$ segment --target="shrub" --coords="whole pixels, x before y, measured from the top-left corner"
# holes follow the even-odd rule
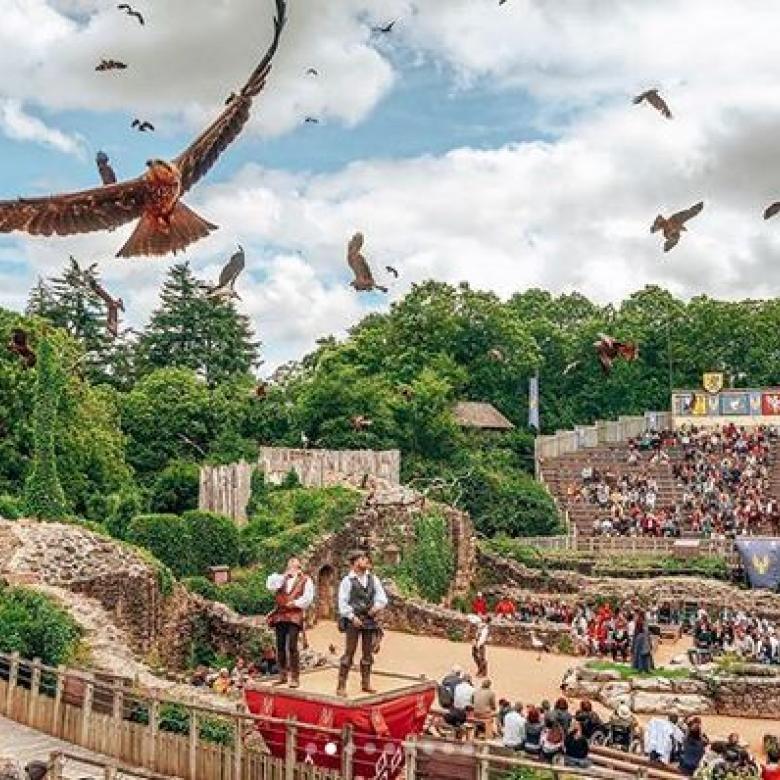
[[[7,494],[0,494],[0,517],[9,520],[15,520],[21,518],[24,514],[22,500]]]
[[[401,569],[413,582],[419,595],[429,602],[438,603],[448,592],[455,569],[453,544],[450,538],[446,521],[439,513],[433,512],[422,516],[416,521],[414,542],[404,554]]]
[[[197,575],[195,576],[187,577],[182,580],[182,584],[191,592],[213,601],[219,600],[219,587],[206,577]]]
[[[66,612],[49,598],[24,588],[0,588],[0,651],[7,653],[17,652],[26,659],[40,658],[45,665],[54,666],[67,662],[75,652],[82,633],[80,628]]]
[[[180,577],[192,573],[191,556],[192,541],[188,526],[182,517],[170,514],[150,514],[136,516],[130,523],[128,530],[128,541],[146,549],[172,570],[175,575]]]
[[[300,488],[302,484],[298,475],[294,469],[290,469],[283,479],[279,487],[283,490],[288,490],[298,488]]]
[[[197,509],[198,503],[200,470],[196,464],[182,461],[174,461],[166,466],[158,475],[152,484],[150,499],[150,508],[152,512],[163,513],[180,514],[188,510]]]
[[[232,567],[238,564],[239,560],[240,532],[231,519],[221,514],[194,510],[184,513],[183,518],[188,528],[191,540],[190,563],[192,574],[204,574],[210,566],[226,565]]]
[[[133,517],[141,514],[144,510],[144,498],[140,491],[130,488],[126,490],[108,495],[106,502],[106,515],[104,519],[106,529],[114,538],[125,540],[127,536],[129,524]]]
[[[257,514],[265,503],[268,495],[269,489],[265,477],[265,473],[259,468],[255,468],[252,473],[250,484],[250,495],[246,510],[247,517],[251,519]]]
[[[265,614],[272,610],[275,604],[275,597],[266,587],[267,574],[263,571],[254,569],[245,573],[235,572],[232,582],[218,587],[217,595],[215,599],[229,606],[238,613],[244,615],[250,615]]]
[[[26,511],[30,516],[43,519],[60,519],[67,513],[66,500],[58,474],[55,444],[58,404],[64,385],[63,373],[48,337],[41,341],[38,352],[37,375],[33,416],[33,456],[31,468],[26,480],[24,493]]]

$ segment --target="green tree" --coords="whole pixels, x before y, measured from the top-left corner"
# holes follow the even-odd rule
[[[205,297],[203,283],[195,277],[187,263],[180,263],[171,268],[160,295],[162,305],[153,313],[149,325],[139,341],[139,370],[146,374],[157,369],[174,367],[191,370],[202,376],[212,385],[238,374],[247,374],[258,361],[259,342],[255,342],[249,319],[238,313],[232,302]]]
[[[447,594],[455,571],[455,559],[453,546],[446,521],[439,513],[433,512],[421,516],[414,525],[414,543],[405,550],[401,566],[401,574],[413,583],[418,593],[427,601],[437,604]]]
[[[168,464],[155,478],[150,491],[150,508],[152,512],[179,514],[196,508],[198,504],[200,469],[195,463],[175,461]]]
[[[230,518],[216,513],[200,511],[184,512],[183,518],[188,527],[192,542],[191,553],[191,568],[194,574],[204,575],[209,567],[223,565],[234,567],[239,563],[240,543],[240,536],[238,528]]]
[[[33,437],[34,447],[31,471],[25,482],[25,503],[27,512],[33,517],[45,519],[57,519],[63,517],[67,512],[66,500],[58,474],[54,440],[57,427],[58,402],[63,386],[62,370],[49,340],[44,338],[38,347],[36,391],[35,396]]]

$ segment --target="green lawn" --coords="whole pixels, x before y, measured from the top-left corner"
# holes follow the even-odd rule
[[[605,661],[591,661],[586,664],[586,668],[599,671],[615,671],[619,673],[622,679],[629,679],[637,677],[656,677],[670,679],[686,679],[691,677],[691,670],[682,668],[678,669],[664,668],[657,668],[648,674],[640,673],[627,664],[622,664]]]

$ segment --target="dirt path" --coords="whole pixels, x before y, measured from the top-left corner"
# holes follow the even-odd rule
[[[559,687],[566,671],[578,662],[575,658],[547,653],[537,660],[537,654],[531,651],[502,647],[488,647],[489,675],[497,696],[524,703],[538,703],[545,699],[553,700],[560,695]],[[469,644],[452,642],[448,640],[387,631],[381,651],[376,660],[376,668],[386,671],[413,674],[423,674],[432,679],[440,679],[455,663],[468,671],[474,671]],[[738,732],[750,745],[753,751],[760,752],[764,733],[780,733],[780,727],[776,720],[731,718],[708,715],[704,720],[705,729],[710,737],[724,736],[733,731]],[[343,646],[343,637],[338,631],[335,623],[323,622],[307,632],[311,646],[324,654],[328,654],[329,645],[334,644],[340,653]],[[656,655],[656,663],[662,665],[686,650],[689,643],[686,639],[676,642],[667,642],[661,645]]]

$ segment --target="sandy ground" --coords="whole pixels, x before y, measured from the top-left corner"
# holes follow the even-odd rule
[[[560,695],[559,685],[566,671],[579,662],[574,657],[544,654],[539,661],[535,652],[503,647],[488,647],[489,676],[497,695],[525,703],[539,703],[544,699],[553,700]],[[375,662],[375,667],[380,670],[411,675],[422,675],[438,680],[455,664],[474,672],[469,643],[456,643],[443,639],[386,631],[381,651]],[[704,720],[705,730],[711,738],[724,736],[735,730],[748,743],[754,752],[760,752],[764,733],[780,733],[780,725],[776,720],[731,718],[708,715]],[[335,661],[343,647],[343,637],[338,631],[335,623],[322,622],[307,632],[310,646],[328,656],[330,645],[335,645],[338,654],[332,657]],[[687,639],[676,642],[663,642],[656,654],[656,664],[662,665],[686,650],[689,644]]]

